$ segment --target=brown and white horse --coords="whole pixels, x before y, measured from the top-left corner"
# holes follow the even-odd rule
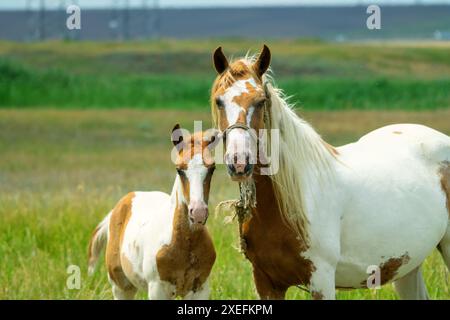
[[[220,48],[215,51],[213,58],[218,75],[212,87],[211,98],[212,115],[216,125],[223,133],[225,141],[225,161],[232,179],[239,182],[241,190],[253,191],[254,201],[250,201],[250,216],[241,220],[240,229],[244,253],[252,264],[256,288],[261,298],[282,299],[290,285],[306,285],[314,299],[335,299],[335,288],[363,288],[368,286],[368,270],[376,270],[381,285],[393,281],[400,298],[423,299],[428,297],[420,269],[422,261],[437,247],[450,268],[450,140],[448,136],[422,125],[406,124],[389,125],[369,133],[356,142],[336,148],[326,143],[312,127],[295,113],[267,74],[271,55],[266,45],[258,58],[248,57],[229,63]],[[254,154],[250,146],[261,141],[252,137],[251,129],[274,129],[279,131],[279,170],[271,175],[263,175],[260,157]],[[256,164],[250,160],[257,158]]]
[[[97,227],[94,232],[89,247],[89,273],[93,272],[101,251],[106,243],[106,264],[109,278],[115,299],[133,299],[138,289],[146,290],[150,299],[172,299],[178,296],[188,299],[207,299],[209,295],[208,278],[216,256],[213,244],[205,225],[208,215],[208,200],[211,180],[215,167],[215,163],[211,153],[212,148],[218,140],[216,134],[196,133],[191,136],[183,136],[178,124],[173,130],[172,139],[176,148],[175,158],[177,174],[171,195],[161,192],[133,192],[126,195]]]

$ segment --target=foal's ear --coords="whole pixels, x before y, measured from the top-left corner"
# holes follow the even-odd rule
[[[213,61],[216,71],[220,74],[224,72],[228,67],[228,63],[227,59],[224,54],[222,50],[222,47],[217,47],[213,54]]]
[[[220,131],[216,129],[209,129],[204,133],[203,138],[204,141],[207,142],[207,145],[209,149],[214,149],[220,141],[220,140],[222,136]]]
[[[271,58],[271,53],[269,48],[264,44],[261,52],[257,60],[254,64],[253,67],[258,76],[261,77],[267,70],[270,64]]]
[[[183,148],[184,144],[183,137],[183,133],[181,128],[179,124],[176,124],[172,130],[171,139],[171,140],[173,144],[177,149],[179,151]]]

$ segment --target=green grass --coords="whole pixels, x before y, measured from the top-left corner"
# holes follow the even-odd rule
[[[211,52],[220,43],[229,55],[240,56],[250,49],[255,53],[261,45],[260,41],[240,39],[177,41],[167,40],[123,43],[51,42],[24,44],[0,42],[0,108],[40,108],[44,107],[63,108],[121,108],[125,107],[146,109],[165,108],[177,108],[198,109],[207,107],[210,87],[215,75],[211,61]],[[402,109],[409,110],[432,110],[450,107],[450,47],[444,43],[356,43],[340,44],[315,41],[280,40],[269,42],[273,56],[272,66],[277,84],[303,109],[312,110],[370,109],[379,110]]]
[[[191,129],[193,120],[204,120],[206,125],[210,124],[210,115],[205,111],[163,110],[62,110],[0,110],[0,299],[112,299],[103,259],[93,277],[87,277],[87,247],[91,232],[121,196],[132,190],[170,190],[176,171],[170,160],[170,130],[176,121]],[[427,124],[445,133],[450,134],[450,109],[430,112],[393,112],[365,111],[307,112],[303,114],[331,144],[339,144],[352,141],[371,129],[393,122],[411,122]],[[236,223],[223,224],[224,217],[211,215],[208,224],[218,255],[211,275],[212,299],[256,299],[250,265],[238,251],[238,231]],[[447,271],[437,252],[433,252],[424,265],[424,276],[432,299],[450,299],[450,289]],[[220,201],[237,197],[237,185],[230,181],[220,165],[213,178],[210,201],[210,211]],[[396,297],[390,284],[377,291],[359,290],[338,292],[338,299],[392,299]],[[80,265],[82,278],[80,290],[69,290],[66,285],[69,265]],[[308,295],[295,288],[290,288],[288,299],[309,299]],[[144,299],[145,293],[138,296]]]
[[[162,75],[73,75],[60,70],[36,71],[15,63],[0,60],[0,107],[26,107],[30,108],[43,107],[74,108],[116,108],[131,107],[151,109],[160,108],[182,108],[195,109],[208,107],[209,92],[213,77],[193,75],[188,77],[174,74]],[[429,80],[380,78],[355,80],[346,78],[340,79],[335,77],[302,79],[289,77],[281,79],[278,83],[293,100],[304,109],[319,110],[368,109],[398,109],[415,110],[440,109],[450,107],[450,79]]]

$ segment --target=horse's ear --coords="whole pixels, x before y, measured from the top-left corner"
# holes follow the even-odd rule
[[[261,52],[257,60],[254,64],[253,66],[255,71],[259,77],[263,77],[262,76],[267,70],[270,64],[271,58],[271,53],[269,48],[264,44]]]
[[[172,130],[171,139],[171,140],[173,144],[177,149],[179,151],[182,149],[184,144],[182,130],[179,124],[176,124]]]
[[[219,47],[214,51],[213,56],[213,60],[216,71],[220,74],[224,72],[228,67],[228,63],[227,59],[224,54],[222,50],[222,47]]]

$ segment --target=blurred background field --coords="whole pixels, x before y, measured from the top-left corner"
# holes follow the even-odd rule
[[[215,76],[210,53],[220,44],[228,56],[239,57],[247,53],[256,54],[265,42],[273,52],[272,69],[277,84],[288,94],[302,116],[312,124],[330,144],[339,145],[351,142],[373,129],[392,123],[422,123],[450,135],[450,42],[445,38],[450,26],[450,5],[432,6],[425,5],[386,7],[386,27],[377,33],[366,31],[364,1],[358,1],[359,6],[311,8],[305,7],[248,10],[216,8],[209,21],[195,21],[194,17],[205,15],[208,11],[180,9],[166,10],[157,33],[146,33],[143,37],[132,21],[129,34],[123,32],[124,11],[112,11],[96,24],[91,23],[98,12],[90,12],[82,33],[59,32],[66,16],[63,10],[47,12],[46,19],[52,23],[44,27],[13,22],[30,16],[30,12],[14,12],[17,2],[6,0],[0,4],[0,299],[111,299],[112,295],[103,263],[91,279],[86,274],[87,246],[92,230],[123,194],[133,190],[170,190],[176,173],[170,159],[170,131],[177,121],[192,131],[194,120],[202,120],[204,128],[211,126],[209,110],[209,89]],[[214,216],[213,212],[217,202],[237,197],[237,187],[228,178],[220,165],[213,179],[210,201],[211,216],[208,222],[218,253],[212,276],[212,299],[256,299],[250,265],[238,251],[237,223],[223,224],[224,215]],[[450,299],[449,273],[435,251],[425,264],[424,276],[432,299]],[[393,288],[389,285],[378,291],[359,290],[338,292],[338,299],[396,299]],[[69,290],[66,285],[68,265],[80,265],[82,272],[81,290]],[[176,22],[177,33],[165,28],[174,14],[191,15],[191,19]],[[111,33],[99,33],[101,23],[111,23],[115,18],[120,26]],[[292,287],[288,295],[289,299],[310,298],[303,291]],[[277,30],[257,28],[261,21],[280,26]],[[13,11],[2,10],[7,2],[11,4]],[[214,24],[218,25],[209,30],[202,23]],[[356,1],[335,1],[345,5]],[[40,14],[35,7],[31,14]]]
[[[268,43],[273,53],[272,69],[277,82],[300,108],[311,110],[376,109],[432,110],[450,107],[450,42],[409,42],[333,43],[316,40],[266,40],[221,39],[207,40],[158,40],[147,42],[75,42],[53,41],[34,43],[0,42],[0,107],[109,108],[133,107],[150,109],[161,108],[183,108],[196,109],[205,107],[208,103],[210,86],[215,76],[211,60],[211,53],[218,45],[222,45],[226,53],[235,57],[257,53],[263,43]]]

